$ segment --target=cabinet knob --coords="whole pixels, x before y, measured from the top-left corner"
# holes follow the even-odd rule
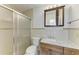
[[[47,50],[49,51],[49,55],[52,55],[52,50],[51,49]]]
[[[74,54],[74,52],[71,53]]]

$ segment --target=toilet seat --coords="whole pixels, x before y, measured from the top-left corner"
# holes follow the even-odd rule
[[[29,46],[26,50],[26,53],[24,54],[31,55],[36,55],[37,53],[37,46],[33,45]]]

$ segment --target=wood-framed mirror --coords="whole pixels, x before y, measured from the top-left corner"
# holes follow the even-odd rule
[[[53,27],[60,26],[64,26],[64,6],[59,6],[61,7],[58,7],[50,9],[44,10],[44,26],[47,27]]]

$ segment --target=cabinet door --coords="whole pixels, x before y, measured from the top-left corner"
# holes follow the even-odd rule
[[[1,56],[3,54],[13,54],[13,12],[1,6],[0,7],[0,52]]]
[[[79,50],[70,48],[64,48],[64,54],[67,55],[79,55]]]
[[[41,46],[41,54],[52,55],[62,55],[63,53],[63,47],[55,45],[46,44],[42,43]]]
[[[42,47],[41,48],[40,55],[49,55],[50,52],[48,48]]]

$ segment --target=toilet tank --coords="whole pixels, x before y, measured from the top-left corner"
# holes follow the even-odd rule
[[[32,37],[32,43],[33,45],[38,46],[40,42],[40,37]]]

